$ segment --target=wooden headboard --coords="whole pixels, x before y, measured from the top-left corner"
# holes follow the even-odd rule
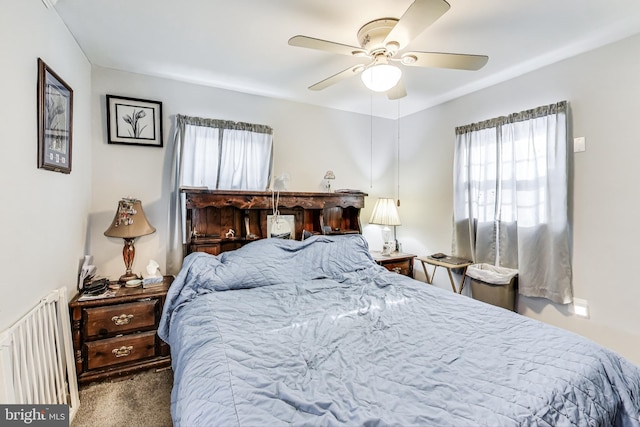
[[[186,253],[198,251],[216,255],[225,251],[236,249],[249,242],[267,237],[267,216],[272,215],[275,202],[280,215],[293,215],[295,222],[295,239],[300,240],[304,232],[315,234],[342,234],[361,233],[360,211],[364,206],[365,193],[355,192],[316,193],[308,192],[287,192],[273,193],[269,191],[235,191],[196,189],[184,189],[180,191],[185,194],[186,220],[188,235]]]

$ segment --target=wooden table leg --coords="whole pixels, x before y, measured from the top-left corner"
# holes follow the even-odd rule
[[[465,284],[466,277],[466,273],[467,267],[464,267],[463,270],[462,275],[462,279],[460,288],[458,293],[460,293],[461,294]]]
[[[461,294],[464,287],[464,285],[466,277],[466,271],[467,267],[463,267],[461,282],[459,290],[456,290],[456,288],[452,273],[452,269],[451,268],[447,268],[452,288],[455,293],[457,293]]]
[[[451,283],[452,289],[454,293],[458,293],[457,289],[456,288],[454,280],[452,274],[451,268],[447,268],[448,275]]]
[[[432,275],[430,276],[427,269],[426,264],[425,262],[421,260],[422,266],[426,277],[426,281],[428,284],[432,284],[433,278],[434,277],[437,266],[434,266],[434,270]]]

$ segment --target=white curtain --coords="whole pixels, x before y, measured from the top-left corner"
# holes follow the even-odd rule
[[[272,129],[268,126],[253,124],[201,118],[177,115],[174,142],[174,159],[172,173],[172,193],[169,217],[170,238],[167,253],[167,273],[176,275],[181,268],[184,249],[188,236],[185,227],[185,211],[184,196],[180,191],[180,187],[205,187],[209,189],[234,190],[267,190],[271,177],[273,148]]]
[[[220,135],[220,129],[212,127],[184,124],[184,132],[182,156],[180,167],[181,174],[179,181],[181,186],[187,186],[206,187],[214,189],[217,188],[219,167]]]
[[[567,103],[563,102],[463,127],[456,128],[456,148],[454,164],[454,227],[453,250],[456,255],[472,259],[477,262],[519,269],[519,293],[530,297],[542,297],[564,304],[572,302],[571,238],[568,211],[568,182]]]
[[[264,190],[268,188],[271,168],[272,134],[259,133],[243,129],[228,129],[223,132],[220,159],[220,169],[218,185],[218,189],[243,189]]]

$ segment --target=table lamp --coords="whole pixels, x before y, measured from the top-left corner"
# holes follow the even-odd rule
[[[127,271],[119,278],[119,282],[125,282],[139,278],[136,274],[132,273],[132,265],[135,254],[134,240],[138,237],[153,233],[157,230],[150,225],[144,213],[140,200],[132,198],[123,198],[119,202],[115,216],[110,226],[103,234],[108,237],[124,238],[123,259]]]
[[[398,212],[394,200],[390,198],[379,198],[376,202],[369,223],[374,224],[383,225],[382,233],[383,239],[383,248],[382,255],[389,255],[397,248],[396,231],[395,227],[401,224]],[[394,226],[393,239],[391,237],[391,231],[389,226]]]

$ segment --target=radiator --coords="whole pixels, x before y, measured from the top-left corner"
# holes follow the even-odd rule
[[[71,337],[69,314],[65,287],[52,292],[44,298],[30,311],[12,326],[0,334],[0,374],[2,381],[0,385],[0,402],[8,404],[64,404],[69,406],[69,417],[72,421],[79,406],[78,390]]]

